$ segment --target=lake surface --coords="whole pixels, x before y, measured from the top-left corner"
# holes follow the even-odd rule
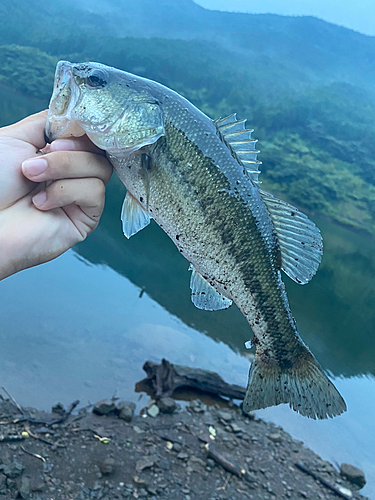
[[[139,409],[147,403],[148,395],[135,393],[135,383],[145,377],[141,365],[147,360],[159,361],[164,357],[172,362],[216,371],[228,382],[246,385],[249,362],[244,344],[251,336],[249,325],[235,306],[225,311],[207,312],[196,309],[190,301],[188,262],[181,256],[164,232],[153,223],[128,241],[123,237],[119,215],[125,190],[115,177],[110,183],[105,212],[99,228],[86,241],[55,261],[18,274],[0,283],[0,339],[2,348],[0,354],[0,383],[24,406],[30,405],[48,409],[59,400],[66,405],[78,398],[84,404],[115,394],[120,397],[137,402]],[[280,425],[323,457],[335,463],[349,462],[365,470],[368,482],[362,493],[375,497],[375,434],[374,430],[375,400],[375,264],[374,241],[316,217],[312,217],[321,229],[325,244],[324,258],[318,273],[308,286],[298,286],[285,277],[291,307],[301,335],[325,369],[331,376],[347,403],[348,411],[340,417],[325,421],[313,421],[299,416],[285,405],[258,411],[256,415]],[[139,297],[142,287],[146,292]]]

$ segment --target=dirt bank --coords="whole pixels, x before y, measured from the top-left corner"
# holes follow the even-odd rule
[[[343,479],[331,464],[324,461],[281,429],[263,421],[244,416],[239,408],[208,408],[196,400],[183,410],[172,402],[161,409],[174,413],[161,413],[155,404],[140,416],[132,416],[134,405],[106,400],[104,404],[97,405],[95,410],[106,415],[94,414],[91,407],[67,416],[61,408],[55,406],[55,413],[49,414],[30,408],[23,409],[24,415],[9,401],[3,401],[0,405],[1,435],[0,440],[0,499],[68,500],[142,498],[173,500],[270,499],[335,499],[339,497],[319,481],[297,468],[295,464],[300,463],[334,487],[352,490],[354,499],[363,499],[350,483]]]

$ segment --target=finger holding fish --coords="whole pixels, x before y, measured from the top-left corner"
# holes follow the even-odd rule
[[[90,141],[86,135],[78,138],[56,140],[44,148],[45,154],[24,161],[22,165],[22,173],[30,180],[39,184],[44,183],[46,187],[37,193],[32,199],[33,204],[38,210],[45,211],[62,208],[75,225],[83,237],[87,236],[97,226],[104,207],[105,187],[109,181],[112,174],[112,166],[105,157],[105,152],[101,150]]]
[[[42,156],[35,157],[29,160],[24,161],[22,165],[22,172],[28,179],[34,182],[42,182],[70,178],[99,178],[106,186],[112,174],[112,166],[104,156],[93,153],[88,153],[85,151],[73,151],[61,150],[48,153]]]

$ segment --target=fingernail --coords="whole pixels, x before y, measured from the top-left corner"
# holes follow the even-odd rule
[[[39,175],[45,171],[48,165],[46,160],[41,158],[32,158],[34,159],[27,160],[22,163],[22,169],[25,175],[30,176],[35,176]]]
[[[56,140],[50,144],[51,151],[71,151],[75,150],[75,145],[74,141],[59,139],[61,140]]]
[[[42,191],[40,192],[32,198],[33,204],[37,206],[41,206],[42,205],[46,202],[47,198],[47,195],[45,191]]]

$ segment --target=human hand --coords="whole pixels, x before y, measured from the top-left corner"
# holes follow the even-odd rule
[[[105,186],[111,177],[112,167],[106,158],[105,153],[92,144],[86,136],[55,141],[50,145],[45,145],[44,130],[48,111],[43,111],[27,118],[11,126],[0,129],[0,280],[16,272],[48,261],[60,255],[77,243],[84,240],[97,226],[104,207]]]

